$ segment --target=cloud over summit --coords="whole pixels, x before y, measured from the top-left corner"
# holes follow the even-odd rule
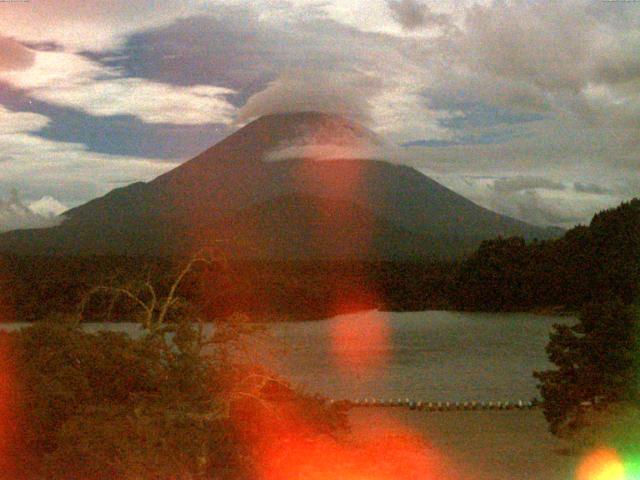
[[[265,89],[251,97],[239,111],[237,117],[237,122],[244,123],[251,119],[270,114],[299,112],[304,111],[316,111],[324,113],[335,114],[367,123],[371,123],[371,108],[370,99],[382,90],[382,82],[379,78],[356,72],[303,72],[299,71],[286,74],[269,83]]]

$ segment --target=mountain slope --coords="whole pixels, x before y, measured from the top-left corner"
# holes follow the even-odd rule
[[[521,235],[527,238],[549,238],[554,231],[533,226],[486,210],[411,168],[363,157],[374,155],[380,142],[372,132],[352,122],[335,116],[311,112],[266,116],[254,121],[193,159],[147,183],[132,184],[66,212],[63,224],[52,229],[12,232],[0,236],[0,251],[27,253],[73,253],[164,254],[183,253],[215,238],[223,238],[230,251],[239,256],[274,258],[363,258],[392,259],[421,256],[452,256],[470,250],[484,239],[499,236]],[[317,154],[320,149],[324,152],[321,160]]]

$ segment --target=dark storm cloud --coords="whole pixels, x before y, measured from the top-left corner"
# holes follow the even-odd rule
[[[51,52],[52,51],[63,51],[64,47],[59,43],[52,41],[43,41],[41,42],[23,42],[24,46],[32,50],[37,51]]]
[[[0,104],[14,111],[31,112],[46,116],[50,119],[49,123],[40,130],[31,133],[35,136],[50,140],[83,144],[91,152],[155,159],[187,159],[199,153],[221,139],[226,134],[226,127],[217,124],[184,125],[162,124],[148,124],[133,116],[95,116],[70,108],[57,106],[31,99],[23,93],[0,83]]]
[[[400,145],[407,148],[416,147],[428,147],[441,148],[454,146],[487,145],[501,144],[512,140],[518,136],[513,130],[506,129],[496,131],[486,132],[479,134],[471,134],[459,135],[450,140],[417,140],[403,143]]]
[[[494,127],[498,126],[522,124],[541,120],[545,117],[536,113],[529,113],[517,112],[507,109],[489,105],[482,103],[475,103],[456,103],[445,105],[440,105],[438,109],[454,112],[450,118],[439,119],[439,124],[444,127],[457,130],[468,128]]]
[[[493,182],[493,188],[496,192],[505,193],[509,193],[516,192],[539,189],[550,190],[565,190],[566,188],[563,184],[546,178],[534,176],[517,175],[519,176],[498,179]]]
[[[377,34],[367,34],[325,18],[295,19],[283,23],[273,24],[258,20],[258,13],[248,6],[239,7],[219,6],[215,14],[180,19],[169,25],[136,33],[128,37],[123,47],[117,51],[101,52],[85,52],[86,56],[109,66],[122,69],[126,76],[133,76],[182,86],[202,84],[221,86],[243,92],[245,98],[235,99],[235,104],[243,104],[247,96],[259,91],[285,71],[305,69],[321,70],[351,67],[361,62],[368,54],[367,38],[377,38]]]
[[[406,30],[415,30],[419,28],[430,26],[444,26],[450,24],[450,18],[446,15],[433,13],[427,4],[414,0],[387,0],[387,5],[391,12],[394,19]]]
[[[603,187],[593,183],[585,183],[577,182],[573,184],[576,192],[585,193],[597,195],[606,195],[614,193],[613,189]]]

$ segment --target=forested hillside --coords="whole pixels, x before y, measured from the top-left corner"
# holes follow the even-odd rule
[[[524,310],[546,306],[564,306],[573,310],[587,303],[618,299],[628,304],[637,296],[640,284],[640,199],[634,199],[615,208],[595,214],[589,226],[577,226],[558,239],[526,243],[520,238],[497,239],[483,242],[479,249],[461,264],[454,282],[451,299],[456,307],[469,310]]]
[[[552,307],[573,311],[588,303],[618,299],[627,304],[637,295],[640,282],[640,199],[635,199],[616,208],[598,213],[589,225],[575,227],[559,239],[527,242],[519,237],[499,238],[483,242],[474,253],[458,261],[427,262],[319,261],[221,261],[194,273],[193,279],[182,286],[181,295],[203,308],[212,319],[239,310],[259,318],[280,319],[317,319],[351,310],[377,308],[396,311],[438,309],[454,309],[478,311],[529,311]],[[104,256],[51,257],[6,255],[0,259],[0,277],[2,318],[20,321],[38,321],[53,312],[72,313],[89,290],[98,285],[134,285],[152,279],[161,293],[169,286],[164,279],[173,278],[175,267],[185,259],[148,257]],[[115,320],[129,320],[134,307],[123,297],[107,307],[95,299],[87,308]]]

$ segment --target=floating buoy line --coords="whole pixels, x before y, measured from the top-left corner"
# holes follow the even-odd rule
[[[539,403],[536,399],[529,401],[518,400],[516,401],[487,401],[445,402],[433,402],[419,401],[407,399],[397,399],[393,400],[385,399],[366,398],[353,400],[345,399],[338,400],[334,399],[325,400],[332,405],[339,405],[350,408],[357,407],[401,407],[413,410],[433,412],[448,411],[476,411],[499,410],[529,410],[537,407]]]

